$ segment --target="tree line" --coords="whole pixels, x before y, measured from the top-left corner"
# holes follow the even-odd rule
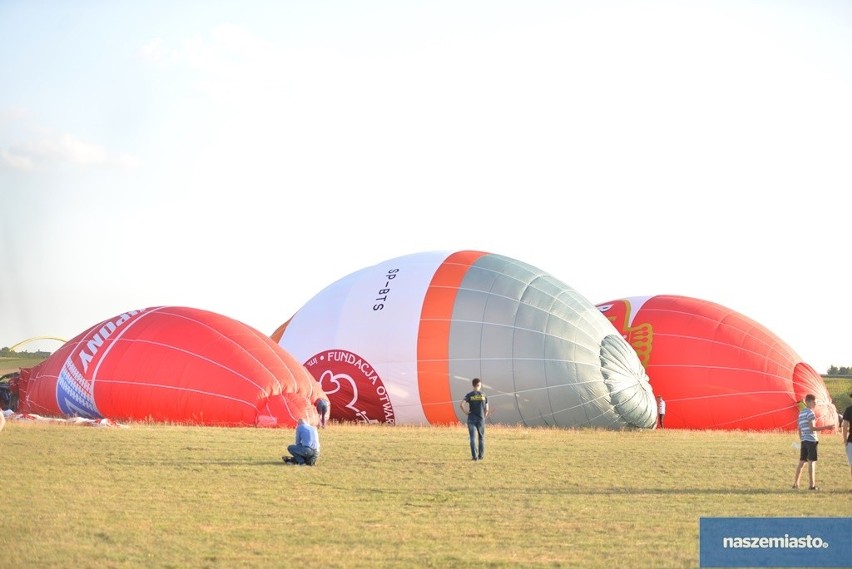
[[[21,352],[12,351],[9,347],[0,348],[0,357],[24,358],[31,359],[44,359],[50,356],[51,352],[42,351],[30,352],[25,351]]]

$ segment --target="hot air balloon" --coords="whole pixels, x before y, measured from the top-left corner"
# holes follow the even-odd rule
[[[318,416],[312,404],[321,393],[319,385],[302,365],[268,337],[248,325],[215,313],[187,307],[156,307],[130,311],[96,324],[64,345],[41,364],[25,371],[21,379],[19,412],[47,415],[119,420],[145,420],[202,425],[238,426],[293,427],[301,416],[316,424]]]
[[[419,253],[395,258],[363,269],[338,280],[314,296],[271,336],[308,368],[329,396],[333,416],[341,420],[402,424],[452,424],[462,419],[458,404],[476,376],[481,378],[492,409],[491,420],[498,423],[571,427],[586,426],[607,428],[654,427],[656,417],[653,392],[636,354],[591,302],[562,282],[535,267],[504,256],[474,251]]]
[[[713,302],[676,295],[659,295],[647,297],[631,297],[597,304],[600,310],[630,342],[645,367],[655,392],[667,402],[665,428],[748,430],[795,430],[800,403],[808,392],[817,396],[817,426],[836,423],[836,412],[822,378],[785,343],[768,329],[746,316]]]

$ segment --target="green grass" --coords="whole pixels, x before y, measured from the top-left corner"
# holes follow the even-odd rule
[[[846,408],[852,404],[852,397],[849,396],[852,391],[852,378],[824,378],[824,381],[834,403],[842,414]]]
[[[698,523],[701,516],[839,516],[852,514],[852,480],[838,434],[823,434],[817,471],[820,493],[789,490],[798,455],[796,434],[701,431],[611,431],[489,427],[486,461],[470,461],[465,427],[426,427],[335,425],[321,432],[323,452],[317,467],[286,466],[280,457],[294,435],[288,430],[211,428],[140,424],[111,428],[9,422],[0,437],[4,477],[3,514],[0,518],[0,554],[6,566],[59,567],[437,567],[696,567],[698,563]]]
[[[3,375],[7,373],[15,372],[22,368],[34,367],[46,359],[47,358],[19,357],[0,357],[0,375]]]

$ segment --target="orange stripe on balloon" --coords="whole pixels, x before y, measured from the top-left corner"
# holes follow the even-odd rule
[[[449,338],[452,313],[459,287],[470,266],[487,253],[475,251],[462,251],[451,254],[435,272],[424,299],[420,322],[417,347],[418,355],[418,386],[424,413],[430,424],[450,424],[458,422],[450,389],[449,358]]]

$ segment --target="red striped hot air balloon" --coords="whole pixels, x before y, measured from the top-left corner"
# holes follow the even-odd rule
[[[268,337],[247,325],[219,314],[187,307],[156,307],[130,311],[96,324],[64,345],[46,360],[21,377],[19,412],[58,416],[75,416],[95,419],[146,420],[203,425],[293,427],[301,416],[316,424],[317,417],[313,402],[322,394],[318,384],[301,364]]]
[[[666,401],[665,427],[690,429],[795,430],[800,403],[809,392],[817,397],[817,425],[821,426],[838,422],[836,412],[822,377],[789,346],[764,326],[733,310],[709,301],[674,295],[660,295],[648,297],[630,297],[597,304],[599,309],[632,345],[647,371],[654,392]]]

